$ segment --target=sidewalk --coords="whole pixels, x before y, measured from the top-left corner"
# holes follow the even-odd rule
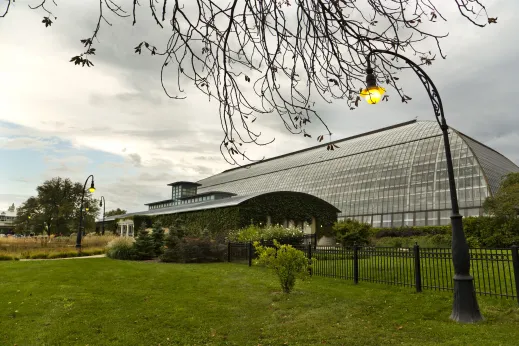
[[[105,253],[100,255],[87,256],[79,257],[72,257],[64,258],[46,259],[21,259],[18,261],[30,261],[55,260],[62,260],[81,259],[100,258],[106,257]]]

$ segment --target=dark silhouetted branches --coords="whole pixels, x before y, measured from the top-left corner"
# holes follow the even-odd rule
[[[413,57],[422,65],[430,65],[437,55],[445,59],[439,41],[448,34],[436,32],[446,20],[438,6],[455,3],[460,13],[472,23],[480,27],[497,22],[497,18],[489,18],[483,3],[478,0],[373,0],[366,1],[340,0],[151,0],[147,2],[134,0],[125,6],[133,6],[125,10],[120,0],[99,0],[99,16],[91,37],[80,40],[86,51],[70,60],[78,66],[93,66],[91,59],[96,52],[93,46],[103,23],[111,25],[105,17],[111,12],[120,17],[131,17],[134,25],[137,21],[137,12],[141,5],[159,29],[171,30],[168,42],[141,42],[135,48],[135,54],[147,52],[163,59],[161,70],[161,84],[166,94],[173,99],[186,99],[186,84],[193,86],[209,98],[219,101],[219,117],[224,134],[220,148],[228,162],[237,164],[237,159],[251,160],[246,153],[246,144],[267,145],[273,141],[260,141],[261,131],[256,119],[266,114],[278,114],[287,131],[310,138],[318,124],[330,139],[328,151],[338,147],[332,144],[331,132],[315,109],[315,102],[321,100],[330,103],[338,99],[343,100],[352,111],[359,106],[358,92],[365,86],[366,55],[373,49],[385,49]],[[411,99],[398,85],[397,72],[403,68],[393,57],[377,56],[372,63],[379,83],[391,86],[405,103]],[[47,8],[45,0],[32,9],[45,11],[44,25],[51,26],[50,17],[56,19]],[[175,75],[176,83],[172,86],[164,81],[169,74]],[[12,0],[7,0],[7,13]],[[325,138],[319,133],[318,142]]]

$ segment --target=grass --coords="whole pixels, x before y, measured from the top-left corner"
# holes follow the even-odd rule
[[[76,237],[63,237],[51,238],[45,237],[19,238],[9,237],[7,238],[0,238],[0,261],[5,260],[39,258],[49,258],[78,257],[75,249]],[[104,236],[88,235],[82,239],[82,250],[86,253],[94,254],[104,253],[108,242],[115,238],[114,236]]]
[[[76,261],[0,262],[2,277],[0,284],[0,345],[7,345],[243,345],[316,345],[320,344],[343,345],[516,345],[519,338],[519,309],[516,302],[485,297],[478,299],[486,321],[476,325],[460,325],[449,320],[451,297],[449,293],[426,292],[419,294],[409,292],[409,289],[364,283],[355,286],[350,281],[317,277],[296,284],[296,290],[290,295],[282,294],[275,276],[267,269],[230,263],[208,264],[173,264],[121,261],[106,259],[92,259]]]

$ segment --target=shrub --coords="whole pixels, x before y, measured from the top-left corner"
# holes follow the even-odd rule
[[[15,259],[13,257],[13,256],[8,255],[4,255],[0,254],[0,261],[6,261]]]
[[[162,262],[195,263],[220,262],[225,261],[227,250],[227,246],[209,238],[185,238],[181,239],[175,234],[170,234],[166,239],[166,248],[161,258]]]
[[[144,223],[140,229],[135,243],[134,244],[135,259],[142,260],[147,260],[151,259],[155,257],[154,244],[152,237],[146,229]]]
[[[160,222],[161,221],[156,221],[153,226],[153,230],[151,236],[153,244],[154,254],[155,258],[163,254],[164,248],[164,231]]]
[[[130,260],[135,258],[135,251],[133,246],[135,241],[133,238],[127,237],[118,237],[109,242],[106,248],[107,250],[106,254],[108,258],[126,260]]]
[[[257,241],[270,242],[274,240],[274,239],[283,244],[297,244],[301,243],[304,235],[301,229],[290,227],[285,227],[278,225],[271,225],[264,227],[260,227],[255,225],[251,225],[242,229],[229,232],[228,240],[235,242],[251,242]]]
[[[268,267],[274,269],[280,281],[281,287],[284,293],[290,293],[294,288],[297,277],[304,278],[308,275],[309,266],[308,261],[303,252],[294,248],[290,245],[281,245],[274,239],[274,247],[267,247],[260,245],[258,241],[254,243],[255,249],[259,256],[257,263]]]
[[[371,227],[369,224],[361,223],[357,220],[347,219],[348,220],[337,222],[335,223],[332,228],[336,235],[336,240],[344,246],[352,246],[356,243],[358,245],[365,245],[369,244],[369,239],[371,232]]]
[[[374,228],[370,231],[375,238],[392,237],[405,237],[426,236],[440,234],[451,234],[451,225],[446,225],[444,226],[405,226],[398,228]]]

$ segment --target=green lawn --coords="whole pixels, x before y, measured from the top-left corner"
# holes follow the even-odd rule
[[[486,321],[477,325],[459,325],[449,320],[451,297],[449,293],[426,292],[418,294],[409,289],[361,282],[357,287],[349,280],[314,277],[307,281],[297,283],[295,291],[289,295],[281,294],[276,279],[269,270],[238,264],[193,264],[189,265],[117,261],[108,259],[79,259],[75,260],[20,262],[0,262],[0,345],[216,345],[315,345],[320,344],[343,345],[517,345],[519,341],[519,308],[516,301],[480,297],[479,302]]]

